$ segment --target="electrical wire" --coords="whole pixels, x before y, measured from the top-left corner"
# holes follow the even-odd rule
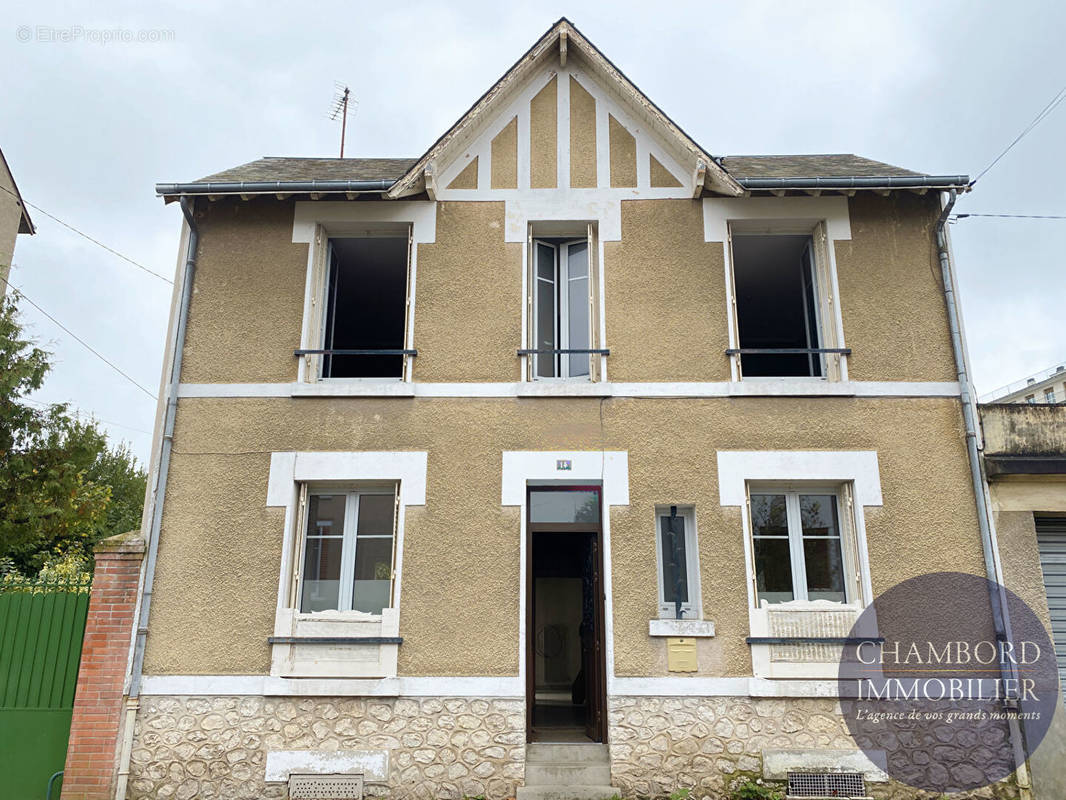
[[[1037,215],[1015,214],[972,213],[962,213],[951,215],[951,219],[958,220],[970,217],[997,218],[1024,219],[1033,219],[1062,220],[1066,219],[1066,215]]]
[[[10,283],[7,279],[0,277],[4,284],[12,289],[15,294],[28,302],[36,309],[93,354],[152,399],[157,400],[155,395],[86,342],[75,334],[68,328],[47,312],[25,294],[22,290]]]
[[[21,198],[13,191],[0,185],[1,189],[32,208],[60,224],[76,234],[149,274],[173,286],[173,281],[161,274],[154,271],[78,229],[40,207]]]
[[[100,418],[91,413],[75,408],[67,411],[85,419],[88,419],[100,423],[114,426],[143,434],[152,435],[152,431],[137,428],[120,423]],[[26,402],[46,408],[57,405],[66,405],[66,403],[48,403],[29,398],[22,398],[21,402]]]
[[[972,187],[1016,145],[1041,122],[1054,111],[1057,107],[1066,97],[1066,86],[1063,86],[1059,91],[1015,139],[968,184]]]

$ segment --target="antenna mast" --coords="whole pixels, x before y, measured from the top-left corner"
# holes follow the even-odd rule
[[[342,120],[342,127],[340,143],[340,157],[344,158],[344,150],[346,134],[346,124],[348,113],[350,98],[350,92],[349,87],[335,82],[336,91],[331,108],[329,118],[335,121],[339,115]]]

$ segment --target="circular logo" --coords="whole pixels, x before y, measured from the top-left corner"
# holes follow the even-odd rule
[[[874,764],[884,770],[890,778],[921,790],[942,793],[973,791],[1006,778],[1017,768],[1015,747],[1021,741],[1025,756],[1034,751],[1045,736],[1060,699],[1055,650],[1039,617],[1013,592],[980,576],[952,572],[927,574],[910,579],[881,594],[858,618],[843,649],[838,678],[842,710],[852,737]]]

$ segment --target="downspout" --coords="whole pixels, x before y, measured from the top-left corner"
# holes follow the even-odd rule
[[[995,530],[991,515],[986,488],[986,478],[980,453],[977,409],[971,386],[962,336],[958,301],[955,290],[955,281],[945,225],[957,198],[957,191],[950,188],[947,200],[935,225],[936,243],[940,266],[953,353],[957,372],[968,456],[982,545],[995,636],[998,642],[1010,641],[1010,623]],[[1016,777],[1023,800],[1031,798],[1031,789],[1026,766],[1023,734],[1016,717],[1009,717],[1009,725],[1016,766]],[[1015,680],[1010,686],[1018,686],[1017,665],[1009,661],[1000,665],[1001,678]],[[1005,706],[1016,708],[1019,699],[1015,693],[1004,698]]]
[[[137,618],[125,720],[117,775],[115,796],[116,800],[124,800],[129,773],[135,717],[138,709],[145,647],[148,625],[165,492],[171,454],[186,328],[196,265],[199,235],[193,212],[194,199],[182,195],[180,203],[189,231],[181,294],[174,334],[169,378],[165,391],[166,402],[158,466],[152,491],[152,513],[148,533],[143,579]]]

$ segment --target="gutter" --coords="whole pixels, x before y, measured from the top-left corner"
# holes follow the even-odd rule
[[[987,480],[978,437],[977,404],[972,392],[967,365],[968,361],[963,342],[955,279],[945,224],[957,198],[957,189],[951,188],[935,226],[937,252],[940,265],[953,352],[959,385],[969,463],[984,557],[995,636],[998,642],[1011,642],[1011,627],[996,533],[990,509],[990,501],[987,491]],[[1016,717],[1011,716],[1008,722],[1016,767],[1015,776],[1022,800],[1031,800],[1031,786],[1027,769],[1024,735]],[[1000,678],[1018,681],[1017,664],[1000,660]],[[1017,694],[1004,697],[1004,708],[1018,708]]]
[[[741,186],[748,190],[791,189],[858,189],[931,188],[967,190],[969,183],[969,177],[965,175],[937,176],[918,175],[914,176],[851,177],[764,177],[736,178]]]
[[[199,234],[193,211],[193,199],[181,197],[181,208],[189,228],[188,247],[176,328],[174,334],[173,355],[167,389],[159,464],[153,489],[153,505],[147,541],[147,550],[131,672],[129,699],[138,698],[142,675],[145,642],[148,631],[148,625],[165,492],[172,447],[185,336],[196,265]]]
[[[385,192],[394,184],[396,180],[321,180],[299,181],[205,182],[179,183],[157,183],[155,189],[157,196],[243,194],[304,193],[314,192],[329,193],[346,193]]]

